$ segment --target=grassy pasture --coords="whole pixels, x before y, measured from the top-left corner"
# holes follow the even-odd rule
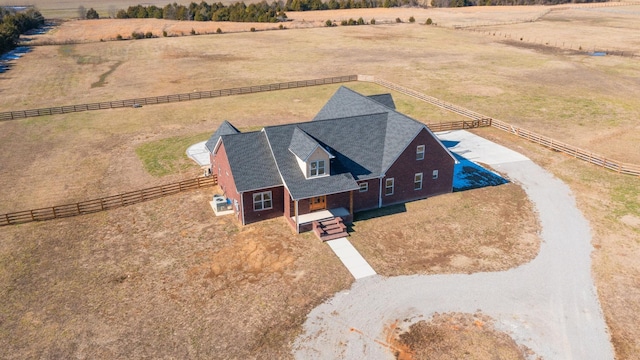
[[[205,200],[211,195],[205,191],[87,217],[0,229],[0,276],[3,304],[0,341],[20,357],[72,357],[88,343],[87,357],[173,356],[178,357],[258,357],[257,353],[280,357],[288,352],[288,341],[294,337],[307,310],[327,296],[351,283],[343,268],[320,247],[285,234],[279,221],[239,230],[233,222],[212,220]],[[470,32],[411,24],[324,28],[38,47],[0,76],[0,107],[1,111],[150,96],[356,73],[374,75],[558,139],[624,161],[640,163],[640,64],[638,58],[596,57]],[[338,86],[319,87],[170,104],[52,116],[0,123],[0,185],[4,190],[0,199],[0,213],[73,201],[154,185],[201,174],[199,168],[181,168],[161,177],[147,173],[135,150],[150,144],[211,134],[223,119],[245,128],[310,119]],[[490,128],[478,133],[524,153],[568,183],[593,227],[594,276],[618,359],[632,359],[639,352],[640,276],[640,179],[621,176],[524,142]],[[604,39],[613,47],[622,47],[637,33],[633,20],[610,23],[593,20],[593,12],[565,10],[542,17],[546,33],[563,32],[598,47]],[[399,109],[424,122],[458,120],[456,116],[394,93]],[[215,329],[220,338],[236,333],[251,333],[241,350],[226,341],[216,350],[203,340]],[[472,207],[498,197],[489,192],[483,196],[473,193],[460,201]],[[234,268],[224,271],[213,266],[231,254],[238,254]],[[368,94],[387,91],[371,84],[351,83],[347,85]],[[142,333],[119,349],[112,340],[132,334],[131,328]],[[71,303],[89,313],[85,318],[72,314],[64,303],[71,293]],[[171,151],[173,163],[182,164],[186,142]],[[525,31],[521,25],[502,25],[495,30],[513,33]],[[198,300],[228,286],[211,305]],[[256,258],[271,259],[254,268],[238,265]],[[510,8],[486,8],[501,13],[492,18],[508,19]],[[311,295],[295,279],[319,285]],[[191,347],[171,346],[172,332]],[[269,300],[243,301],[245,294],[256,293]],[[287,299],[276,296],[284,287],[295,291]],[[248,319],[240,327],[227,312]],[[144,302],[154,305],[168,304],[158,314]],[[251,239],[267,238],[262,250]],[[525,29],[532,33],[541,30],[532,22]],[[266,315],[275,311],[285,315],[280,320]],[[178,316],[176,327],[163,316]],[[515,191],[508,203],[520,202]],[[500,223],[498,211],[489,225]],[[400,214],[397,223],[412,223]],[[450,11],[458,17],[470,10]],[[202,317],[206,322],[187,330]],[[417,214],[427,211],[415,203]],[[195,311],[184,313],[185,303]],[[288,259],[304,256],[293,264]],[[609,11],[597,14],[607,19]],[[337,274],[332,282],[326,274]],[[218,320],[225,328],[214,327]]]

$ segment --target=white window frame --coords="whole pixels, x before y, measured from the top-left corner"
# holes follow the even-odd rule
[[[423,186],[423,173],[416,173],[414,176],[414,190],[422,190]]]
[[[437,170],[433,170],[432,175],[432,179],[434,180],[438,179],[439,173],[439,171]]]
[[[368,190],[368,182],[362,182],[364,183],[359,183],[359,192],[362,193],[367,192]]]
[[[395,183],[394,178],[387,178],[385,181],[385,196],[390,196],[394,194],[395,187]],[[389,189],[391,190],[389,193]],[[389,184],[390,182],[390,186]]]
[[[425,152],[425,145],[418,145],[416,149],[416,160],[424,160]]]
[[[315,161],[311,161],[309,164],[309,177],[317,177],[322,176],[326,174],[326,164],[325,160],[317,160]],[[322,172],[319,171],[321,168]],[[315,175],[314,173],[315,170]]]
[[[254,211],[258,211],[269,210],[273,208],[273,202],[272,191],[264,191],[266,192],[254,193],[253,196],[253,207]],[[267,205],[269,206],[264,206]]]

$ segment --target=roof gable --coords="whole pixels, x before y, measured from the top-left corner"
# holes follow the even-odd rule
[[[371,95],[367,97],[381,104],[394,110],[396,109],[395,103],[391,94],[389,93],[385,93],[387,94],[381,94]]]
[[[218,128],[205,144],[206,148],[213,153],[215,150],[216,145],[221,136],[226,135],[237,134],[241,132],[234,126],[229,122],[225,120]]]
[[[319,143],[306,133],[297,126],[296,126],[293,131],[291,142],[289,145],[288,149],[302,161],[306,162],[310,156],[311,156],[319,146],[324,152],[331,156]]]
[[[258,132],[242,133],[226,135],[222,135],[220,138],[225,148],[228,160],[233,176],[237,191],[242,192],[260,189],[282,185],[282,180],[276,166],[274,159],[271,153],[265,132]]]

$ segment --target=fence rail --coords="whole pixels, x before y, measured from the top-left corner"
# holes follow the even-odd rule
[[[377,79],[372,76],[359,75],[357,80],[372,82],[407,95],[440,107],[471,119],[471,124],[479,124],[475,127],[491,126],[510,133],[553,150],[564,153],[573,157],[610,170],[623,174],[636,176],[640,176],[640,165],[626,163],[607,158],[603,156],[562,142],[515,126],[499,120],[494,119],[459,106],[442,101],[434,97],[432,97],[382,79]],[[446,128],[453,125],[444,125],[439,129],[436,124],[430,124],[429,126],[432,131],[442,131],[463,129],[465,128]]]
[[[359,77],[356,75],[341,76],[309,80],[286,82],[254,86],[232,88],[170,95],[103,102],[36,109],[2,112],[0,112],[0,121],[5,121],[32,117],[88,111],[109,109],[176,102],[188,101],[202,99],[270,91],[322,85],[355,81]]]
[[[462,121],[447,122],[437,123],[430,123],[426,125],[430,130],[434,132],[447,131],[469,129],[484,127],[488,127],[491,126],[492,119],[485,118],[480,120]]]
[[[169,184],[133,191],[111,196],[75,203],[10,213],[0,215],[0,226],[19,224],[37,221],[42,221],[75,216],[99,212],[147,201],[171,195],[181,192],[199,188],[213,186],[217,184],[217,177],[214,175],[209,177],[200,177]]]

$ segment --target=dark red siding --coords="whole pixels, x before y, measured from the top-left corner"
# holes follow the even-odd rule
[[[382,206],[425,198],[430,196],[452,192],[454,160],[444,148],[424,128],[399,157],[386,173],[382,183]],[[394,195],[385,196],[385,183],[387,178],[394,178]],[[422,190],[414,190],[414,177],[416,173],[423,173],[423,185]],[[416,150],[418,145],[425,145],[425,154],[423,160],[416,160]],[[438,179],[432,179],[433,170],[438,170]]]
[[[269,219],[284,215],[284,187],[282,186],[275,187],[248,192],[243,193],[245,216],[245,224],[248,224],[262,220]],[[272,209],[255,211],[253,207],[253,194],[256,193],[264,192],[267,191],[272,191]]]
[[[360,193],[358,189],[353,192],[354,196],[354,212],[355,212],[377,208],[379,204],[378,202],[379,198],[379,185],[380,179],[376,178],[364,181],[358,181],[359,184],[366,182],[368,183],[368,191]]]
[[[215,154],[210,155],[212,166],[212,173],[218,174],[218,184],[223,191],[225,196],[229,199],[238,204],[238,210],[235,215],[241,223],[242,221],[241,213],[242,211],[242,205],[240,197],[236,189],[225,148],[222,143]]]

